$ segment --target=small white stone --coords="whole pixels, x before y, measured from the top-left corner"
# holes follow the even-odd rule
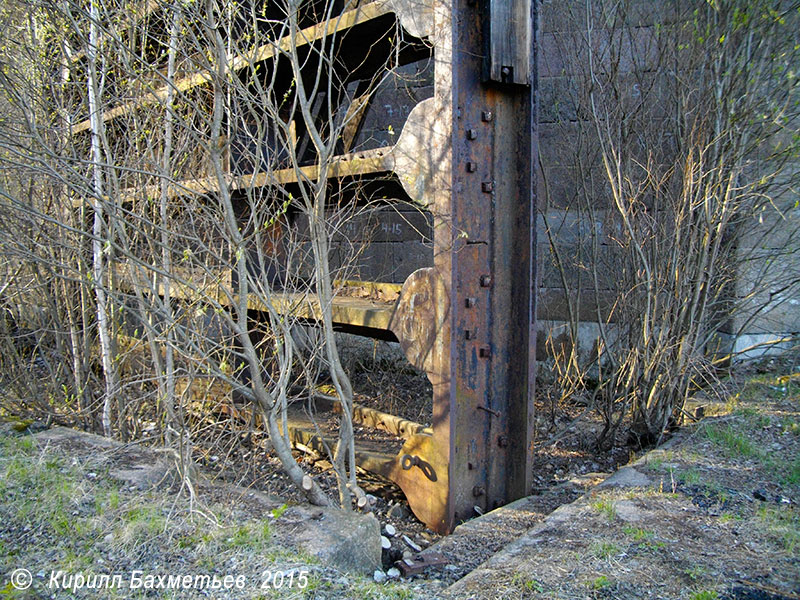
[[[393,537],[397,534],[396,528],[392,525],[388,523],[385,526],[385,532],[388,537]]]
[[[386,573],[385,573],[381,570],[375,570],[373,574],[373,580],[377,583],[383,583],[386,581],[387,577]]]
[[[407,536],[403,534],[402,539],[414,552],[421,552],[422,548],[414,542]]]
[[[389,578],[394,579],[399,578],[401,574],[399,569],[395,568],[397,567],[391,567],[386,573],[386,574]]]

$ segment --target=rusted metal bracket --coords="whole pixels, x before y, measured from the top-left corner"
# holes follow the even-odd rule
[[[395,562],[396,567],[402,572],[403,576],[407,576],[417,574],[430,567],[439,566],[449,564],[443,554],[435,552],[428,552],[424,551],[414,555],[410,558],[401,560]]]

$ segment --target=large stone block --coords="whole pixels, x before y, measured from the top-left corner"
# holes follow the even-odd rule
[[[730,356],[734,362],[761,358],[780,354],[796,347],[796,336],[784,333],[768,333],[733,335],[726,333],[719,333],[709,346],[708,351],[719,358]]]
[[[649,120],[659,120],[669,117],[674,105],[670,103],[671,95],[675,86],[675,80],[664,73],[655,73],[648,71],[637,71],[629,73],[614,74],[602,88],[590,84],[588,73],[563,76],[542,77],[540,81],[540,100],[539,123],[561,123],[592,119],[592,99],[601,112],[607,109],[624,115],[627,123],[635,123],[637,119],[641,120],[644,132]],[[590,126],[588,132],[592,137],[596,136],[596,131]],[[589,94],[590,88],[592,92],[591,98]]]
[[[568,209],[575,210],[586,209],[590,203],[594,209],[604,209],[609,207],[613,201],[611,190],[607,177],[602,166],[598,164],[591,167],[557,166],[549,166],[553,161],[546,148],[542,148],[542,162],[547,165],[544,170],[540,170],[537,182],[537,192],[541,209]]]
[[[780,207],[766,206],[762,209],[746,213],[737,221],[737,228],[741,242],[740,247],[742,253],[750,254],[752,250],[784,250],[789,251],[800,248],[800,206],[795,206],[796,198],[787,199],[791,204],[787,207]]]
[[[591,59],[596,68],[595,73],[602,73],[606,66],[613,64],[614,70],[618,73],[652,70],[658,67],[659,55],[655,26],[631,28],[622,35],[602,29],[594,30],[590,33],[584,30],[572,30],[560,32],[544,33],[540,36],[540,55],[539,59],[540,77],[551,77],[584,72]]]
[[[281,518],[285,520],[297,519],[303,524],[296,529],[293,541],[302,550],[318,559],[325,564],[347,572],[371,574],[381,566],[381,541],[380,524],[373,514],[346,513],[335,509],[326,509],[298,506],[287,510]]]
[[[737,255],[738,262],[734,290],[733,316],[727,333],[736,334],[746,333],[751,334],[778,332],[800,333],[800,250],[796,247],[792,249],[750,248],[740,248]]]
[[[589,4],[590,9],[587,14],[587,2],[555,0],[543,0],[540,4],[540,18],[542,31],[547,33],[568,31],[577,28],[584,29],[590,22],[595,29],[608,27],[617,20],[622,20],[630,26],[643,26],[670,22],[677,17],[677,3],[663,2],[658,3],[651,0],[632,0],[628,2],[610,1],[594,1]]]

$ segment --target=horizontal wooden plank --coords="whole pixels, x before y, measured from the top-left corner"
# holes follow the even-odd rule
[[[332,312],[333,323],[337,324],[374,329],[389,330],[389,325],[394,309],[394,302],[382,302],[374,299],[339,295],[333,299]],[[288,292],[277,292],[272,295],[271,304],[279,312],[310,320],[320,320],[322,314],[318,298],[314,295]],[[263,311],[268,307],[261,298],[251,295],[248,299],[248,309]]]
[[[370,2],[352,10],[345,12],[329,21],[310,26],[300,31],[293,40],[291,36],[287,36],[276,42],[260,45],[250,52],[233,57],[231,64],[231,71],[238,72],[256,63],[272,58],[277,54],[290,50],[294,45],[303,46],[314,42],[391,12],[391,6],[383,2]],[[169,86],[165,85],[132,101],[104,112],[102,119],[108,121],[131,112],[148,104],[165,101],[168,94]],[[181,92],[185,92],[211,81],[211,73],[203,72],[184,77],[174,82],[174,88]],[[90,119],[86,119],[72,127],[72,135],[91,129]]]
[[[398,284],[385,284],[377,282],[352,282],[339,288],[340,293],[334,297],[332,311],[334,324],[355,327],[389,331],[389,325],[396,305],[395,294],[398,290]],[[226,306],[236,301],[230,270],[220,270],[214,273],[196,270],[191,272],[185,270],[175,274],[182,281],[173,281],[170,287],[171,297],[198,302],[211,301]],[[301,319],[320,320],[322,314],[318,297],[312,293],[273,291],[269,298],[270,305],[280,313],[291,314]],[[138,270],[128,265],[115,265],[115,276],[124,290],[131,291],[133,282],[138,281],[144,293],[164,294],[163,286],[159,284],[157,288],[151,285],[149,279],[152,275],[152,270]],[[268,306],[265,297],[250,293],[247,304],[250,310],[266,311]],[[363,295],[363,289],[380,290],[384,293]],[[356,293],[360,295],[346,295]]]
[[[394,166],[391,147],[350,154],[342,155],[333,158],[328,168],[328,178],[349,177],[390,172]],[[224,181],[230,191],[244,190],[274,185],[284,185],[297,182],[300,176],[315,181],[321,173],[318,164],[303,167],[282,169],[271,172],[263,172],[227,177]],[[220,191],[219,180],[215,177],[204,177],[200,178],[170,182],[169,197],[176,197],[193,195],[198,196],[212,195]],[[160,197],[160,185],[149,185],[139,189],[122,190],[120,201],[124,203],[150,198]],[[85,199],[75,198],[72,205],[77,208],[84,204]]]
[[[340,178],[394,172],[411,200],[422,206],[432,203],[431,189],[433,180],[440,176],[438,167],[432,159],[434,147],[441,153],[441,143],[447,142],[432,135],[430,124],[437,117],[430,112],[436,107],[431,98],[419,103],[412,111],[396,145],[340,155],[332,158],[324,174],[328,178]],[[299,180],[316,180],[323,175],[320,165],[313,164],[308,166],[286,168],[267,172],[248,173],[239,175],[226,175],[222,182],[216,177],[203,177],[170,182],[169,193],[170,197],[189,195],[211,195],[219,192],[221,184],[226,186],[232,191],[295,183]],[[160,196],[160,184],[155,184],[122,190],[120,202],[131,202],[137,199],[156,198]],[[79,207],[86,200],[79,198],[72,201],[74,206]]]

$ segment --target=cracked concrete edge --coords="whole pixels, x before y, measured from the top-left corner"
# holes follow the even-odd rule
[[[661,446],[649,451],[632,463],[623,467],[593,488],[571,503],[562,505],[545,517],[543,521],[533,527],[489,558],[479,566],[443,591],[445,597],[457,597],[468,592],[472,583],[479,579],[501,571],[511,571],[520,558],[529,554],[529,548],[543,542],[557,534],[559,527],[569,521],[579,518],[584,514],[593,510],[591,506],[592,498],[598,491],[612,489],[642,489],[649,488],[656,483],[643,472],[654,459],[683,442],[688,434],[684,431],[680,431]],[[509,507],[519,504],[523,505],[527,497],[508,505]]]
[[[565,481],[547,490],[543,494],[526,496],[462,523],[456,527],[453,533],[444,537],[421,552],[420,555],[437,555],[441,554],[448,558],[454,557],[464,540],[479,539],[488,531],[496,538],[501,530],[507,539],[506,546],[528,531],[532,525],[525,527],[519,527],[520,523],[531,519],[531,516],[539,513],[537,509],[543,497],[549,494],[557,494],[570,489],[586,488],[588,481],[605,478],[610,475],[606,473],[585,473]]]

